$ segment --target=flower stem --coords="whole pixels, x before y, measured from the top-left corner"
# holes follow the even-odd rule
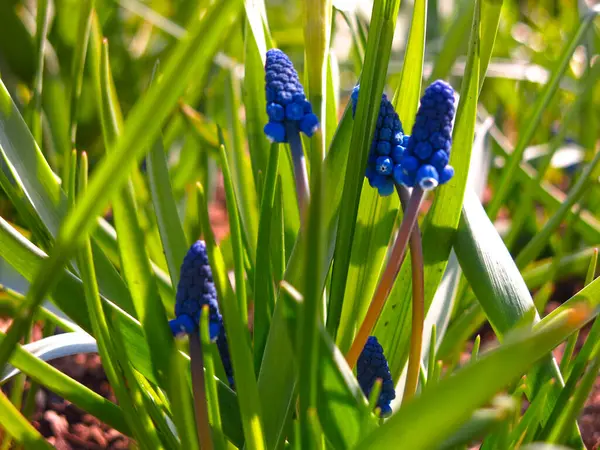
[[[392,252],[374,295],[364,320],[346,357],[347,361],[351,369],[355,366],[359,356],[381,312],[406,255],[407,243],[414,227],[417,222],[418,214],[422,201],[426,194],[420,187],[414,188],[406,209],[405,214],[393,247]]]
[[[306,162],[302,144],[298,128],[294,123],[286,122],[286,135],[288,139],[291,152],[294,171],[294,175],[296,187],[296,192],[302,227],[304,227],[309,199],[310,195]]]
[[[424,269],[423,254],[421,236],[418,224],[416,224],[410,236],[409,243],[411,256],[412,278],[412,321],[410,347],[406,381],[402,401],[403,404],[408,400],[416,393],[420,371],[422,342],[424,323],[425,310],[424,303]],[[409,201],[409,192],[402,186],[398,186],[397,190],[403,210],[407,209]],[[431,345],[435,345],[432,341]]]
[[[213,446],[207,408],[207,400],[205,384],[203,356],[199,333],[191,333],[189,336],[189,345],[191,365],[192,384],[194,396],[196,425],[198,432],[200,447],[203,450],[212,450]]]

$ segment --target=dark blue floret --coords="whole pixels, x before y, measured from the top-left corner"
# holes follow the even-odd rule
[[[357,364],[357,378],[360,386],[364,394],[368,398],[377,378],[382,380],[382,387],[377,404],[381,411],[382,416],[389,415],[392,411],[390,406],[391,402],[396,396],[393,382],[387,361],[384,355],[382,347],[374,336],[370,336],[367,341],[359,357]]]
[[[266,55],[265,74],[267,105],[267,114],[270,120],[264,128],[264,132],[271,141],[278,142],[289,142],[289,133],[300,131],[311,137],[320,125],[317,116],[313,114],[311,104],[307,100],[302,86],[292,63],[285,53],[278,49],[270,49]]]
[[[227,339],[224,327],[222,327],[216,341],[219,353],[222,361],[226,376],[227,376],[230,386],[233,390],[234,386],[233,370],[229,351]]]
[[[443,81],[439,80],[431,84],[425,91],[416,117],[411,136],[406,146],[406,150],[401,162],[401,170],[393,171],[396,182],[411,187],[419,184],[423,190],[431,190],[439,184],[444,184],[452,178],[455,170],[448,164],[452,140],[452,124],[455,112],[454,103],[454,92],[451,86]]]
[[[185,333],[198,333],[200,315],[203,305],[209,305],[209,332],[212,340],[216,339],[222,328],[222,318],[218,308],[217,295],[207,254],[205,243],[199,240],[192,245],[185,257],[181,267],[180,276],[176,295],[175,312],[176,318],[169,323],[174,335]]]
[[[401,122],[391,103],[383,93],[376,126],[365,175],[372,187],[377,188],[380,195],[384,196],[391,195],[394,190],[394,172],[400,170],[399,165],[405,153],[405,149],[410,137],[404,135]],[[359,90],[359,86],[356,86],[351,95],[353,114],[355,114]]]

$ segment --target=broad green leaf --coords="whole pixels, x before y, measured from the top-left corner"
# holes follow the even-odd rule
[[[254,283],[254,323],[253,327],[254,339],[254,361],[256,373],[258,373],[260,366],[276,299],[272,264],[271,260],[273,252],[270,240],[274,237],[271,228],[273,220],[276,194],[277,173],[281,148],[278,144],[272,143],[271,150],[265,180],[263,184],[256,258],[256,267]]]
[[[455,250],[467,279],[483,308],[490,323],[501,341],[506,333],[525,320],[530,311],[535,309],[530,293],[511,256],[474,193],[469,192],[466,197],[460,224],[455,243]],[[557,382],[548,394],[546,406],[542,415],[542,423],[546,422],[564,384],[558,365],[553,358],[548,357],[527,376],[527,388],[526,393],[531,402],[544,383],[551,378],[555,378]],[[536,310],[534,321],[538,321],[539,317]],[[575,441],[573,445],[582,446]]]

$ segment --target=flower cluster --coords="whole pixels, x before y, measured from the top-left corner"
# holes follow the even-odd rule
[[[225,330],[217,301],[217,294],[212,275],[212,271],[209,262],[205,243],[199,240],[194,243],[188,251],[185,257],[180,270],[180,279],[177,288],[175,310],[176,318],[168,322],[174,335],[198,333],[200,316],[203,306],[208,305],[209,309],[209,332],[211,340],[216,340],[217,345],[229,383],[233,388],[233,373]]]
[[[289,134],[298,130],[310,137],[319,127],[318,117],[312,112],[311,104],[307,100],[302,86],[292,63],[285,53],[278,49],[272,49],[267,52],[265,68],[266,73],[265,78],[266,83],[267,113],[270,120],[263,129],[269,139],[275,142],[289,142]]]
[[[396,396],[393,382],[387,361],[384,355],[383,350],[376,337],[370,335],[359,357],[357,364],[357,378],[360,386],[364,394],[368,398],[375,383],[376,379],[382,379],[382,385],[381,392],[378,399],[377,404],[381,411],[382,416],[388,415],[392,412],[390,403]]]
[[[386,196],[392,194],[394,190],[394,175],[401,172],[400,163],[409,140],[408,136],[404,135],[401,122],[393,106],[384,93],[383,93],[378,118],[366,169],[366,176],[371,186],[378,189],[379,195]],[[356,86],[351,95],[353,114],[355,114],[359,90],[359,86]]]
[[[176,296],[175,311],[176,318],[169,323],[174,334],[198,332],[199,328],[200,313],[204,305],[209,305],[209,330],[211,339],[215,340],[221,331],[222,325],[222,317],[219,311],[217,300],[217,293],[213,280],[211,268],[208,259],[205,242],[199,240],[193,244],[187,253],[181,266],[180,275]]]
[[[395,180],[409,187],[418,185],[425,190],[432,190],[439,184],[443,184],[450,180],[454,174],[454,169],[448,164],[452,140],[452,124],[455,112],[454,101],[454,92],[451,86],[443,81],[437,80],[426,89],[421,101],[412,131],[406,150],[400,162],[401,170]]]

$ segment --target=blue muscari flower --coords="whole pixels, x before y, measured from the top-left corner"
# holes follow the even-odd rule
[[[377,188],[380,195],[385,196],[392,194],[394,190],[394,171],[400,170],[399,164],[403,157],[409,137],[403,134],[403,130],[401,122],[391,103],[383,93],[380,105],[380,110],[370,152],[365,176],[372,187]],[[359,86],[356,86],[351,95],[353,114],[355,114],[359,90]]]
[[[217,346],[230,384],[233,388],[233,373],[225,330],[217,301],[217,295],[207,254],[205,242],[199,240],[192,245],[185,257],[180,270],[180,279],[177,288],[175,310],[176,318],[168,322],[174,335],[199,333],[199,322],[201,311],[204,305],[209,305],[209,332],[211,340],[216,341]]]
[[[267,114],[270,120],[264,128],[265,133],[269,139],[275,142],[290,142],[291,134],[301,131],[310,137],[319,127],[319,122],[317,117],[312,111],[311,103],[306,100],[304,90],[299,80],[298,75],[287,55],[278,49],[270,49],[266,55],[265,74],[267,105]]]
[[[394,169],[394,177],[396,182],[412,187],[418,184],[425,190],[431,190],[439,184],[443,184],[450,180],[454,174],[454,169],[448,164],[452,140],[452,124],[455,112],[454,103],[454,92],[451,86],[443,81],[437,80],[426,89],[420,104],[410,138],[408,142],[398,170]]]
[[[377,405],[380,408],[382,417],[388,415],[392,412],[390,403],[396,396],[393,382],[387,361],[384,355],[383,350],[376,337],[370,336],[361,353],[357,362],[357,378],[360,386],[364,394],[368,398],[377,378],[382,379],[382,386]]]
[[[217,301],[217,293],[213,280],[211,268],[209,262],[205,243],[199,240],[194,243],[188,251],[181,266],[180,273],[180,278],[177,288],[175,308],[176,318],[169,323],[174,335],[198,332],[200,315],[203,305],[209,305],[209,332],[212,340],[216,339],[222,329],[222,320]]]

